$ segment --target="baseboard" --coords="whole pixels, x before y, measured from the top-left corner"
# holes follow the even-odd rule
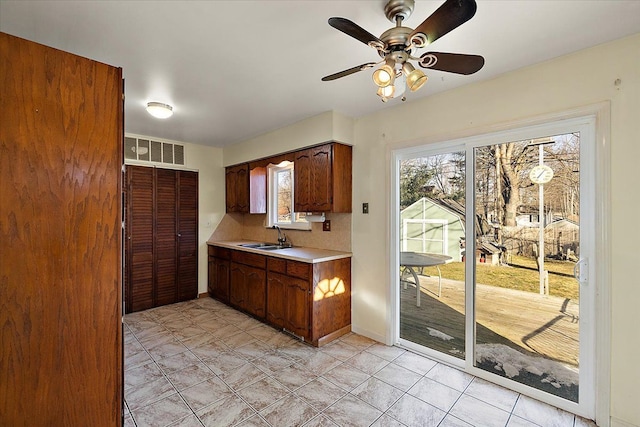
[[[383,344],[386,342],[386,337],[383,335],[378,334],[368,330],[364,328],[361,328],[352,324],[351,327],[352,332],[359,334]]]
[[[202,293],[198,294],[198,299],[202,298],[209,297],[209,293],[207,292]]]
[[[611,419],[610,427],[640,427],[640,426],[618,419],[614,417],[611,417],[610,421]]]

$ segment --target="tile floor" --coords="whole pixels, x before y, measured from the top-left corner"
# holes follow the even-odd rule
[[[305,426],[447,427],[490,426],[527,427],[533,426],[581,427],[596,426],[592,422],[479,379],[437,362],[399,348],[386,346],[359,335],[351,333],[320,349],[310,347],[210,298],[205,298],[125,315],[125,426],[216,426],[268,427]]]

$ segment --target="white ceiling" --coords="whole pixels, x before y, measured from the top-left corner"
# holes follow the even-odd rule
[[[396,105],[400,99],[383,104],[375,94],[375,88],[368,70],[330,82],[321,82],[321,77],[380,58],[373,49],[327,25],[328,17],[337,16],[348,18],[376,36],[394,25],[383,16],[384,0],[331,1],[327,0],[183,1],[18,1],[0,0],[0,30],[21,37],[123,68],[126,89],[125,132],[214,146],[221,146],[241,141],[329,110],[356,117]],[[429,50],[483,55],[486,61],[484,68],[470,77],[428,70],[429,82],[418,92],[409,94],[407,102],[461,85],[492,78],[503,73],[598,44],[640,32],[640,1],[550,0],[479,0],[476,16],[418,53]],[[404,24],[414,29],[444,1],[416,0],[415,12]],[[164,121],[152,118],[143,108],[149,100],[174,105],[174,116]]]

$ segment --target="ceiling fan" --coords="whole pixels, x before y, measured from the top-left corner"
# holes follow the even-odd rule
[[[415,69],[410,60],[415,61],[422,68],[467,75],[475,73],[484,66],[483,56],[453,53],[427,52],[418,57],[413,55],[415,50],[425,47],[472,18],[476,12],[477,6],[475,0],[448,0],[415,29],[401,25],[413,12],[415,0],[389,0],[384,9],[386,17],[397,25],[386,31],[378,38],[348,19],[337,17],[333,17],[328,20],[329,25],[358,40],[376,49],[383,61],[370,62],[323,77],[321,81],[331,81],[385,63],[375,71],[372,77],[378,88],[377,93],[384,103],[389,99],[401,96],[404,102],[405,87],[415,92],[426,83],[427,77],[421,70]]]

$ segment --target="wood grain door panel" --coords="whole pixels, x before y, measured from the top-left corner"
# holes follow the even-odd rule
[[[177,262],[178,268],[177,280],[178,300],[182,301],[196,298],[198,294],[198,173],[190,171],[178,171],[178,234],[177,245],[178,258]]]
[[[177,251],[176,237],[177,233],[177,187],[176,171],[165,169],[154,168],[155,178],[155,207],[154,211],[155,219],[154,239],[155,279],[155,299],[154,306],[168,305],[177,301],[177,289],[176,285],[177,265],[176,259]]]
[[[121,186],[123,97],[122,70],[0,32],[0,98],[3,102],[0,129],[0,365],[0,426],[120,426],[122,421],[122,343]]]

